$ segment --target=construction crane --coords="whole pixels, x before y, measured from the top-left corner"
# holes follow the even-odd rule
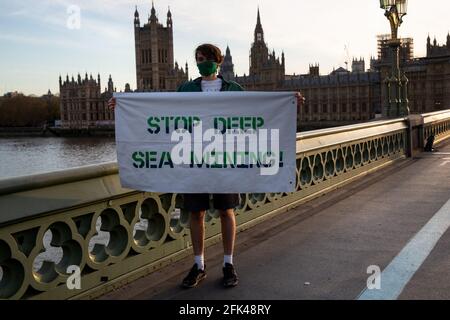
[[[344,45],[345,57],[345,62],[344,62],[346,66],[346,70],[349,70],[350,56],[349,51],[348,44],[346,44]]]

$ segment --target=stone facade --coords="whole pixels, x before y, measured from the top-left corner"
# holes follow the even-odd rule
[[[378,58],[371,58],[370,69],[366,70],[364,59],[353,59],[350,71],[341,67],[327,75],[320,75],[320,68],[318,64],[310,65],[310,73],[303,75],[285,75],[285,57],[283,52],[281,60],[276,57],[274,52],[270,54],[267,45],[264,41],[264,34],[258,9],[257,20],[254,35],[254,41],[251,48],[249,75],[231,77],[234,72],[232,65],[228,61],[224,67],[228,76],[242,85],[246,90],[263,91],[301,91],[307,100],[304,106],[299,112],[299,121],[362,121],[377,118],[383,114],[385,91],[383,87],[383,81],[390,72],[392,64],[392,53],[388,46],[389,36],[384,35],[378,36]],[[414,43],[412,38],[401,39],[400,58],[401,67],[409,79],[408,93],[411,113],[421,113],[450,108],[450,33],[445,45],[439,45],[436,39],[431,44],[431,38],[427,39],[427,56],[422,58],[414,58]],[[232,61],[232,57],[228,47],[225,60]]]
[[[392,54],[387,45],[389,38],[383,35],[378,37],[378,57],[370,59],[370,70],[366,70],[365,59],[353,59],[351,70],[340,68],[326,75],[321,75],[319,64],[310,65],[309,73],[301,75],[286,75],[285,70],[286,63],[284,52],[279,56],[270,51],[265,39],[259,9],[249,58],[250,66],[248,75],[239,76],[235,74],[232,55],[228,46],[220,72],[225,79],[237,81],[248,91],[301,91],[307,99],[304,107],[298,110],[299,121],[307,122],[326,121],[363,121],[372,119],[383,114],[385,95],[382,82],[391,71]],[[135,9],[134,22],[137,91],[174,91],[183,82],[188,81],[188,65],[183,69],[174,61],[173,40],[173,21],[170,9],[167,14],[167,24],[165,28],[158,20],[155,9],[153,5],[147,23],[141,26],[139,12]],[[422,58],[414,58],[414,44],[411,38],[401,40],[401,67],[409,79],[408,94],[411,113],[421,113],[450,108],[450,33],[445,45],[439,45],[436,40],[427,39],[427,56]],[[115,90],[111,77],[105,91],[101,93],[100,76],[95,80],[86,74],[85,78],[60,80],[61,114],[63,127],[86,127],[113,124],[114,114],[106,109],[107,102]],[[132,91],[128,83],[125,88],[126,93]]]
[[[136,7],[134,18],[134,25],[137,91],[175,91],[180,84],[188,80],[188,66],[186,62],[185,69],[179,67],[178,63],[174,62],[173,35],[173,24],[172,15],[169,8],[167,15],[166,28],[158,20],[154,6],[152,5],[151,13],[146,24],[141,27],[140,16]]]
[[[167,14],[167,28],[158,22],[155,9],[153,5],[148,21],[141,28],[139,14],[136,7],[134,17],[134,26],[136,62],[137,91],[175,91],[180,84],[188,80],[188,66],[186,62],[185,69],[179,67],[178,63],[174,62],[173,47],[173,25],[172,16],[170,9]],[[102,93],[101,89],[100,74],[96,80],[86,74],[83,80],[79,74],[77,79],[66,77],[65,82],[60,78],[60,99],[61,125],[67,128],[82,129],[92,127],[114,127],[114,113],[107,108],[107,103],[116,90],[110,75],[107,87]],[[125,92],[133,92],[128,82],[125,86]]]
[[[353,59],[352,72],[340,68],[327,75],[320,75],[320,68],[318,64],[310,65],[310,73],[303,75],[285,75],[285,56],[283,51],[281,58],[277,58],[274,51],[270,53],[267,45],[264,40],[264,34],[259,9],[254,35],[254,41],[251,48],[249,75],[237,76],[232,79],[243,85],[246,90],[263,91],[301,91],[307,100],[303,108],[299,109],[299,121],[353,121],[368,120],[375,117],[375,113],[380,113],[380,80],[378,72],[365,72],[365,63],[363,59]],[[227,56],[231,59],[231,54],[227,51]],[[230,70],[229,75],[235,72]]]
[[[320,75],[318,66],[312,68],[310,74],[290,77],[290,79],[284,81],[283,86],[280,90],[295,91],[300,91],[307,98],[304,107],[299,109],[299,121],[354,121],[369,120],[375,118],[375,113],[381,113],[380,98],[380,82],[379,73],[375,72],[351,72],[343,68],[339,68],[328,75]],[[359,70],[359,65],[355,65],[352,69]],[[356,60],[353,64],[357,64]]]
[[[236,77],[235,81],[239,82],[242,85],[248,90],[261,91],[274,91],[281,87],[284,81],[285,75],[285,57],[283,52],[280,60],[276,55],[274,49],[271,53],[265,41],[264,33],[261,21],[259,9],[258,8],[257,17],[257,22],[254,33],[254,40],[251,47],[250,56],[250,63],[249,76],[245,75],[241,77]]]
[[[437,57],[441,57],[450,56],[450,32],[447,36],[446,44],[444,45],[439,45],[436,38],[435,37],[432,45],[431,43],[431,39],[428,35],[427,42],[427,57],[432,58]]]
[[[409,80],[409,91],[408,95],[410,112],[414,113],[423,113],[447,109],[450,108],[450,54],[446,57],[428,57],[415,59],[408,64],[405,68],[406,75]]]
[[[234,70],[234,66],[229,46],[227,46],[226,51],[226,53],[224,57],[224,61],[221,66],[219,74],[223,76],[225,80],[231,80],[235,78]]]
[[[409,81],[408,86],[408,94],[410,113],[423,113],[447,109],[450,108],[450,35],[447,35],[447,43],[444,45],[439,45],[435,37],[432,45],[430,37],[427,40],[427,57],[415,58],[412,53],[408,54],[404,52],[401,55],[401,67]],[[380,78],[384,79],[391,73],[391,57],[387,54],[379,55],[377,60],[373,61],[373,68],[380,73]],[[381,99],[382,103],[386,100],[386,89],[383,87]],[[387,48],[382,48],[381,51],[387,51]],[[405,43],[404,38],[401,43]],[[412,39],[408,41],[412,44]],[[401,50],[405,51],[404,46]]]
[[[116,90],[113,82],[111,76],[109,78],[108,87],[101,93],[101,82],[100,75],[95,79],[86,73],[84,80],[79,74],[76,81],[73,76],[70,81],[68,75],[63,83],[61,76],[59,80],[60,97],[61,126],[65,128],[72,128],[81,129],[93,127],[114,127],[114,113],[107,108],[107,102]]]

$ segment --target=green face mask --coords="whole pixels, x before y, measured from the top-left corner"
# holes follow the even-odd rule
[[[197,64],[199,71],[202,76],[209,76],[216,73],[218,68],[218,64],[216,62],[212,61],[204,61],[204,62]]]

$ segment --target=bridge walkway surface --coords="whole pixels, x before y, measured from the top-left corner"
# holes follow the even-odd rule
[[[450,233],[447,229],[450,224],[450,142],[445,142],[432,153],[422,153],[413,158],[405,159],[294,209],[274,217],[238,234],[234,260],[240,279],[239,286],[225,290],[221,285],[223,250],[220,242],[206,249],[207,278],[196,288],[187,290],[180,287],[181,281],[193,264],[193,257],[188,257],[105,295],[99,299],[187,299],[191,300],[276,299],[450,299]],[[381,289],[367,290],[367,280],[378,267],[381,272],[380,279]],[[376,287],[377,281],[370,281]]]

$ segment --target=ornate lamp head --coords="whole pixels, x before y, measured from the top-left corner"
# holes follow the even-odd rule
[[[403,16],[407,14],[407,7],[408,1],[406,0],[397,0],[395,4],[398,12],[400,16]]]
[[[380,8],[387,10],[392,6],[394,6],[396,2],[396,0],[380,0]]]

